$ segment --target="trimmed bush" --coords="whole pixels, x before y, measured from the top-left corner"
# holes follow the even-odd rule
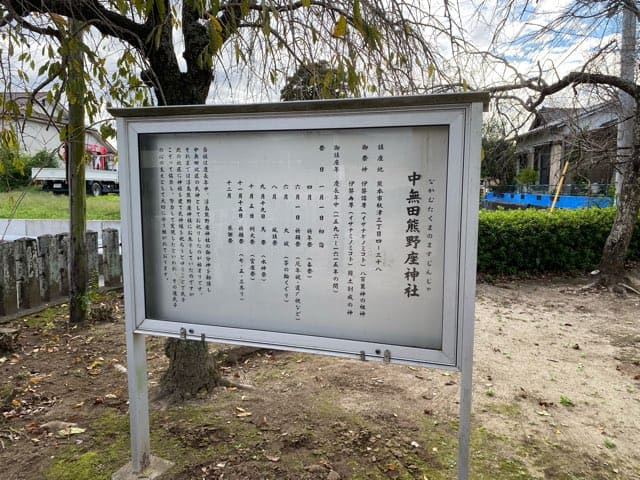
[[[479,216],[478,253],[478,271],[483,273],[502,274],[551,272],[584,272],[597,268],[605,242],[611,228],[615,212],[614,208],[589,208],[574,210],[556,210],[552,215],[546,210],[481,210]],[[629,258],[640,259],[640,220],[636,226],[628,254]]]

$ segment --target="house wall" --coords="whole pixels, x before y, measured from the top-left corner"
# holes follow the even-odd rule
[[[61,144],[59,133],[55,126],[46,124],[47,123],[31,120],[26,121],[15,124],[14,127],[24,150],[27,154],[32,155],[42,150],[52,151],[58,149]]]
[[[61,155],[63,152],[61,148],[63,143],[60,139],[60,134],[55,125],[50,124],[44,120],[34,119],[27,120],[14,123],[14,128],[21,144],[21,149],[28,155],[33,155],[42,150],[53,151],[58,151]],[[87,129],[85,143],[90,144],[104,145],[109,149],[105,142],[96,131]]]

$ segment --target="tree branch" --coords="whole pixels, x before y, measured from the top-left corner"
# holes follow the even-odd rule
[[[44,14],[56,14],[90,23],[103,34],[113,36],[129,44],[137,49],[143,49],[152,27],[147,24],[138,24],[127,17],[104,7],[102,3],[96,0],[42,0],[38,1],[20,0],[0,0],[3,5],[13,13],[15,17],[25,17],[35,13]]]
[[[615,76],[597,73],[579,72],[571,72],[559,80],[551,84],[547,84],[539,78],[524,79],[517,83],[488,88],[487,91],[493,95],[506,92],[523,89],[529,89],[538,93],[537,99],[526,102],[526,110],[533,111],[549,96],[559,92],[569,86],[582,84],[601,85],[605,85],[613,87],[625,92],[635,98],[640,98],[640,86],[634,83]]]
[[[15,19],[18,24],[24,28],[34,33],[56,38],[61,41],[62,37],[61,32],[57,29],[52,28],[48,27],[40,27],[28,22],[22,17],[16,17]]]

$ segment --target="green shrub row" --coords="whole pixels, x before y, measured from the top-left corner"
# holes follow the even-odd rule
[[[552,215],[546,210],[481,210],[479,216],[478,251],[478,271],[483,273],[502,274],[552,272],[584,272],[596,268],[601,257],[605,241],[611,228],[615,212],[613,208],[590,208],[574,210],[555,210]],[[636,226],[628,254],[629,258],[640,259],[640,220]]]
[[[31,173],[34,168],[54,168],[59,166],[56,153],[43,150],[38,152],[32,156],[20,152],[15,148],[0,147],[0,192],[12,190],[13,188],[28,186],[31,182]]]

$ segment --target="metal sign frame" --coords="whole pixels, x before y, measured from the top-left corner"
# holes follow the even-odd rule
[[[482,110],[487,98],[486,94],[466,94],[309,102],[213,107],[202,106],[137,109],[115,109],[110,111],[117,119],[120,168],[123,268],[126,311],[126,327],[132,443],[132,469],[140,473],[149,463],[149,428],[144,339],[146,335],[168,336],[324,354],[368,360],[380,360],[462,371],[458,470],[460,480],[468,477],[469,428],[471,405],[471,376],[472,364],[480,158],[480,145]],[[443,125],[449,127],[447,191],[446,196],[446,236],[452,240],[445,245],[442,349],[419,348],[340,338],[340,331],[333,337],[294,334],[179,322],[147,317],[145,310],[143,250],[138,135],[174,132],[264,132]]]

